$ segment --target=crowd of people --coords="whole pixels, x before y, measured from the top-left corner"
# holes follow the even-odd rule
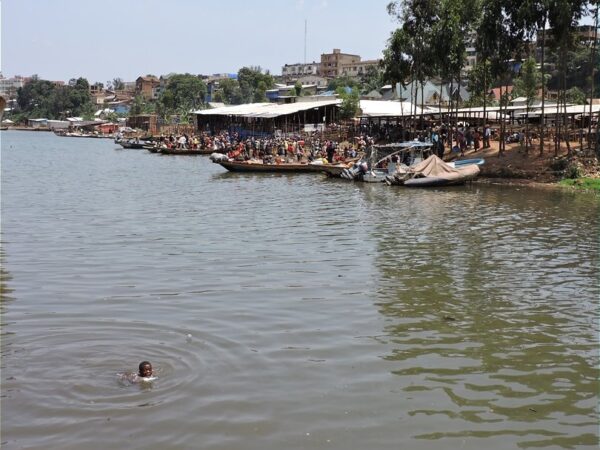
[[[201,132],[197,134],[163,135],[153,140],[158,148],[189,150],[207,150],[225,154],[230,158],[238,160],[261,159],[265,161],[310,161],[321,158],[331,163],[355,158],[368,147],[376,143],[417,140],[432,143],[436,154],[442,159],[448,148],[452,154],[464,155],[467,149],[479,150],[489,148],[493,133],[492,129],[488,126],[482,128],[472,127],[465,123],[460,123],[456,126],[442,123],[432,125],[425,129],[408,128],[389,124],[362,130],[357,136],[343,140],[325,139],[321,133],[308,133],[278,137],[274,136],[262,137],[242,137],[239,132],[223,130],[217,133]]]

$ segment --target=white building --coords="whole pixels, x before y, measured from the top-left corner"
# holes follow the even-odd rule
[[[291,64],[285,64],[282,68],[282,77],[287,80],[290,79],[296,79],[303,76],[312,75],[317,75],[319,71],[320,64],[313,61],[312,63],[302,64],[303,63]]]
[[[23,87],[27,80],[23,77],[19,76],[16,76],[12,78],[8,78],[0,77],[0,94],[11,98],[16,96],[17,89]]]

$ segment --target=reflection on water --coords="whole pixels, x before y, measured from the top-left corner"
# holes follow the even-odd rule
[[[436,422],[435,430],[414,434],[417,439],[456,439],[497,437],[511,440],[519,447],[556,447],[593,446],[597,444],[598,402],[597,312],[593,306],[599,297],[598,284],[586,282],[597,277],[598,237],[580,225],[597,222],[597,203],[583,203],[580,217],[572,217],[570,206],[579,198],[569,195],[528,192],[525,203],[509,188],[484,193],[492,205],[482,209],[480,188],[474,187],[468,190],[441,191],[435,196],[415,194],[412,204],[400,222],[393,213],[374,221],[376,232],[381,238],[377,262],[381,275],[377,304],[381,313],[388,318],[386,342],[394,348],[385,358],[395,364],[394,374],[402,378],[404,394],[414,397],[435,396],[435,401],[427,405],[416,404],[408,413],[414,417],[429,417]],[[471,215],[464,212],[476,208]]]
[[[43,133],[2,133],[2,448],[81,448],[100,441],[104,449],[121,449],[125,443],[146,448],[279,449],[411,448],[416,449],[597,448],[598,436],[598,198],[590,195],[482,185],[428,190],[407,190],[324,179],[320,175],[231,174],[204,158],[158,157],[139,150],[118,150],[109,140],[61,138]],[[114,374],[135,370],[142,359],[151,361],[158,379],[149,386],[122,386]]]

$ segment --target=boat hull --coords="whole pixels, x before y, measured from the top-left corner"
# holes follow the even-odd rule
[[[267,172],[288,173],[313,173],[316,171],[308,164],[274,164],[252,163],[237,161],[215,161],[215,163],[219,164],[226,169],[233,172],[262,172],[269,173]]]

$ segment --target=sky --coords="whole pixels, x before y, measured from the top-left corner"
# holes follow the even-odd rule
[[[152,74],[158,76],[170,73],[212,74],[219,73],[235,73],[244,66],[259,66],[279,76],[283,64],[304,63],[305,45],[305,20],[307,25],[306,62],[320,61],[320,55],[338,48],[344,53],[359,54],[363,60],[380,58],[390,34],[398,25],[386,12],[387,0],[103,0],[1,0],[1,49],[0,68],[4,77],[37,75],[42,79],[67,81],[72,78],[85,77],[90,82],[106,82],[120,77],[123,81],[133,81],[140,75]]]

